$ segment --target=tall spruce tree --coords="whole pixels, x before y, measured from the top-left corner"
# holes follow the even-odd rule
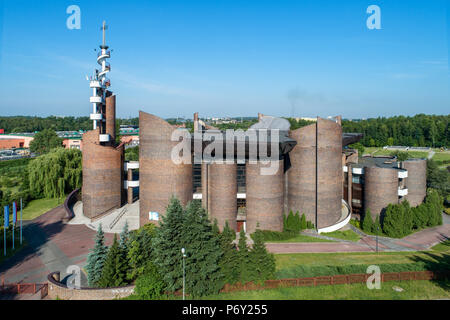
[[[249,249],[247,245],[247,240],[246,235],[243,229],[242,228],[239,234],[238,249],[239,249],[238,254],[238,264],[239,278],[239,282],[244,283],[250,281],[251,281],[251,270],[252,266],[250,262],[249,255]]]
[[[108,247],[104,243],[104,234],[101,223],[98,228],[97,233],[95,239],[95,245],[89,254],[87,258],[87,264],[86,269],[88,276],[88,282],[89,286],[97,286],[99,281],[101,277],[104,264],[108,251]]]
[[[186,250],[186,291],[193,296],[196,297],[217,293],[221,288],[223,284],[223,276],[219,266],[220,260],[223,254],[218,237],[214,236],[211,224],[209,220],[206,212],[202,207],[200,201],[193,201],[188,204],[185,211],[184,230],[183,234],[184,242],[184,247]]]
[[[260,230],[256,230],[256,231],[253,235],[253,246],[249,253],[249,258],[250,262],[253,267],[252,270],[251,281],[261,281],[270,279],[274,277],[275,271],[275,260],[274,255],[268,252],[265,246],[264,240],[264,236]]]
[[[120,239],[119,244],[122,250],[123,249],[127,254],[128,250],[130,237],[130,234],[128,228],[128,221],[125,221],[125,224],[122,231],[120,235]]]
[[[154,264],[162,271],[163,279],[167,287],[167,291],[175,291],[181,288],[183,283],[182,255],[181,250],[185,244],[184,237],[184,214],[183,209],[179,200],[173,197],[172,197],[167,208],[166,213],[162,218],[161,224],[152,242],[152,248],[154,256]]]
[[[220,245],[223,252],[222,258],[220,260],[219,265],[224,277],[222,282],[232,284],[239,280],[239,269],[238,252],[234,243],[233,242],[236,237],[235,231],[230,228],[227,220],[222,232],[219,237]]]
[[[127,279],[131,281],[135,280],[138,277],[146,272],[146,270],[151,262],[151,255],[152,251],[151,246],[153,236],[154,237],[156,230],[155,224],[147,224],[142,227],[134,232],[130,236],[130,243],[128,253],[128,260],[129,266],[127,274]]]
[[[103,271],[99,283],[99,287],[113,287],[122,286],[126,284],[126,274],[128,266],[125,257],[125,252],[121,248],[117,239],[117,237],[115,234],[113,243],[109,250],[106,259],[104,263]]]

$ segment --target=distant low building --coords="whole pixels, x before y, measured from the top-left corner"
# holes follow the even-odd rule
[[[25,143],[24,139],[0,139],[0,150],[7,149],[23,148]]]
[[[82,139],[80,138],[67,138],[63,140],[63,144],[66,149],[75,149],[82,150]]]

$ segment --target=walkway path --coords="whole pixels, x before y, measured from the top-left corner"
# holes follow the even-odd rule
[[[27,242],[27,246],[15,255],[0,265],[0,278],[4,277],[5,283],[14,283],[18,282],[29,283],[42,283],[47,281],[47,275],[53,271],[61,271],[61,278],[67,277],[66,270],[69,265],[75,265],[84,266],[87,255],[94,244],[95,231],[88,228],[84,225],[67,225],[62,222],[65,212],[63,206],[60,206],[31,221],[24,222],[24,236]],[[105,234],[107,244],[112,243],[112,234]],[[82,285],[86,285],[86,278],[83,273],[82,280]]]
[[[337,242],[309,243],[267,243],[266,245],[268,250],[273,253],[310,253],[314,252],[318,253],[323,252],[371,252],[376,251],[377,243],[377,236],[367,235],[350,224],[350,228],[361,236],[360,240],[356,242],[334,238],[322,235],[308,233],[309,236],[336,241]],[[423,230],[400,239],[396,239],[378,236],[378,251],[415,251],[426,250],[435,245],[450,238],[450,216],[443,214],[443,225]]]

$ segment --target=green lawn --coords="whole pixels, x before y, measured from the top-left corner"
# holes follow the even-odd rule
[[[338,231],[340,230],[328,233],[322,233],[322,235],[340,239],[345,240],[353,241],[355,242],[359,241],[361,237],[353,231],[352,230]]]
[[[375,156],[388,156],[392,154],[396,150],[386,150],[380,147],[366,147],[364,151],[364,154],[371,154]],[[408,151],[409,156],[412,158],[427,158],[428,154],[428,152],[416,151]]]
[[[29,202],[27,206],[23,209],[23,220],[31,220],[56,207],[64,203],[65,199],[66,198],[53,198],[49,199],[43,199],[33,200]],[[18,213],[18,219],[20,214],[21,213]]]
[[[435,252],[431,253],[427,252],[381,252],[377,253],[367,252],[355,252],[353,253],[308,253],[286,254],[275,254],[277,270],[287,269],[301,265],[316,266],[336,266],[355,265],[359,264],[363,265],[378,264],[401,264],[414,263],[419,259],[432,262],[438,259],[442,260],[450,256],[440,252]]]
[[[335,242],[335,241],[324,239],[314,237],[300,234],[292,238],[285,240],[275,240],[265,241],[268,243],[287,243],[306,242]]]
[[[449,163],[450,161],[450,152],[436,152],[432,159],[437,162],[440,163]]]
[[[450,251],[450,240],[446,240],[436,245],[431,248],[434,251],[441,252],[445,252]]]
[[[233,300],[298,300],[342,300],[346,299],[359,300],[369,299],[370,300],[395,300],[434,299],[450,299],[450,282],[423,281],[419,280],[417,281],[410,281],[388,282],[381,283],[381,289],[377,289],[369,290],[365,284],[337,285],[332,286],[302,287],[285,288],[236,292],[230,293],[223,293],[216,295],[206,297],[205,299]],[[405,291],[399,292],[393,290],[394,285],[401,288]]]
[[[428,152],[414,151],[407,151],[409,155],[409,157],[414,158],[427,158],[428,154]],[[386,150],[381,148],[373,154],[376,156],[388,156],[392,154],[396,150]]]

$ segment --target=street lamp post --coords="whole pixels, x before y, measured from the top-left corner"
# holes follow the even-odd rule
[[[377,224],[376,242],[376,251],[378,254],[378,237],[379,231],[379,227]]]
[[[185,248],[182,248],[181,251],[183,259],[183,300],[185,300],[185,260],[186,256],[185,252]]]

